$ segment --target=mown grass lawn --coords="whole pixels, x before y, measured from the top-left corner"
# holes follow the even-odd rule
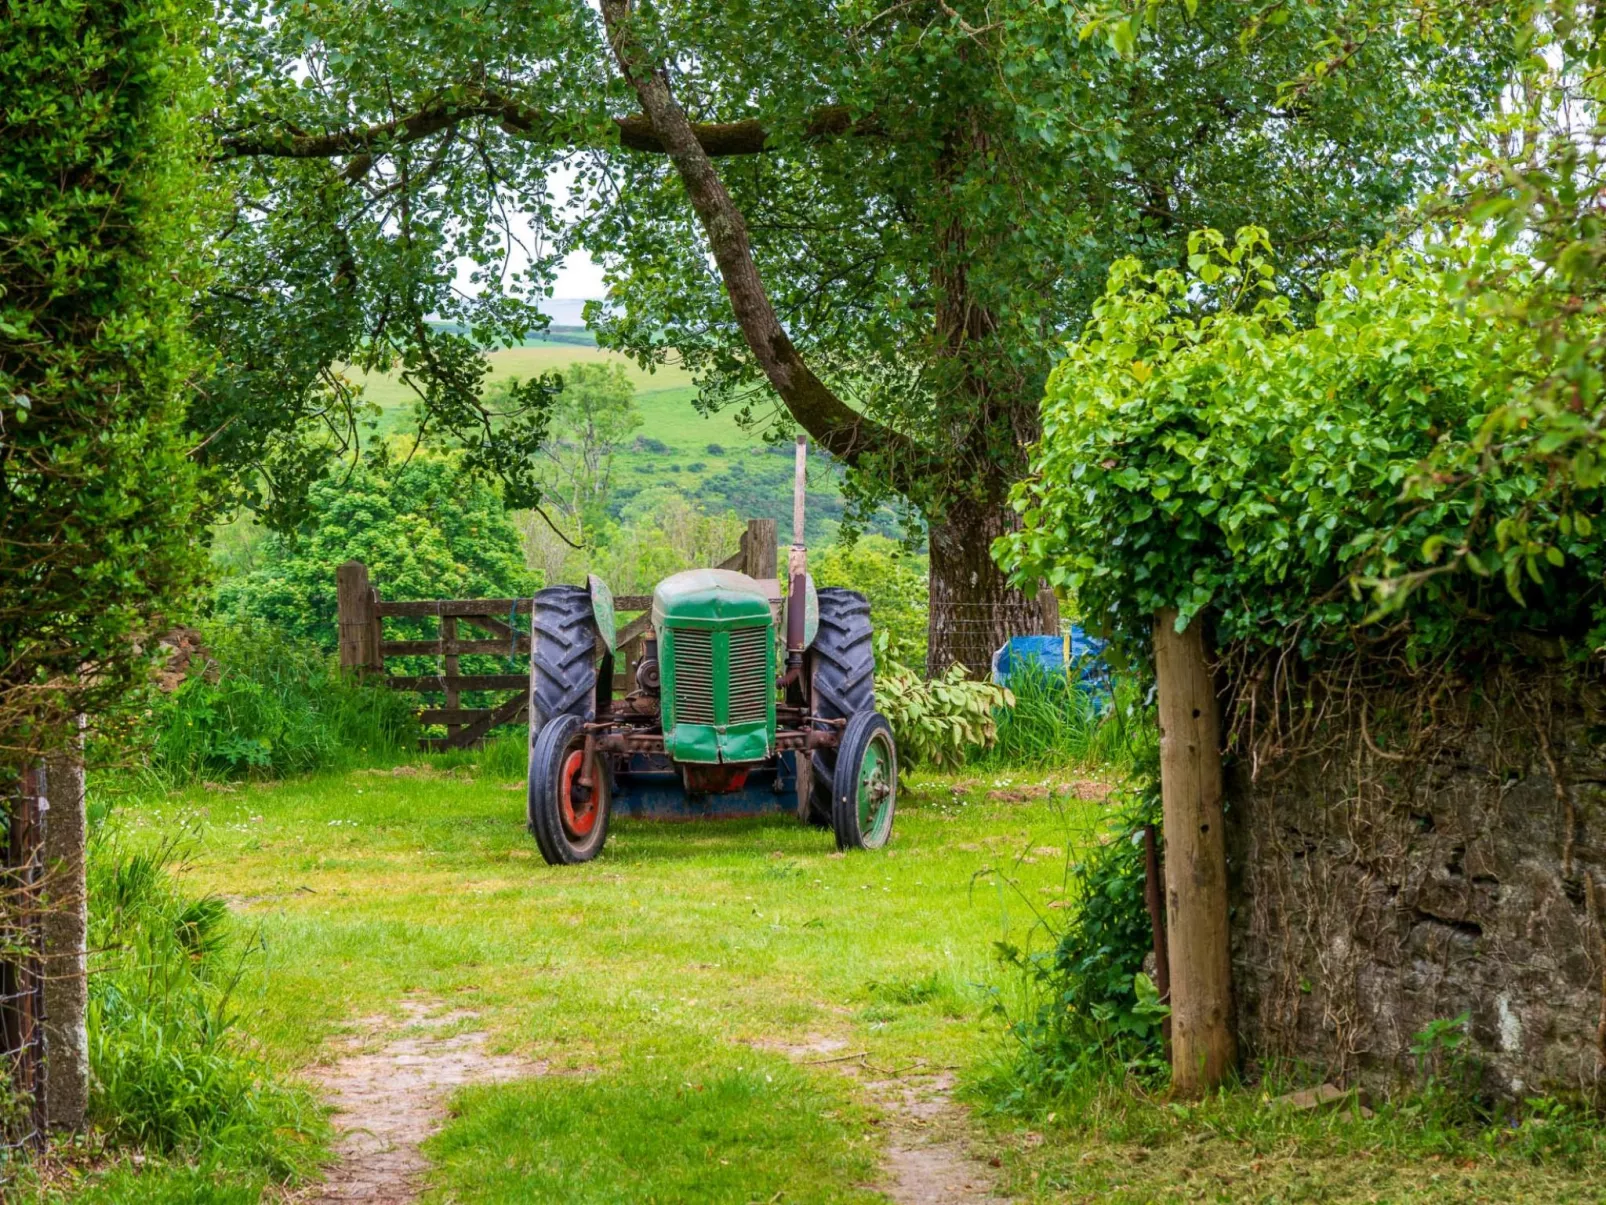
[[[1012,1000],[1017,985],[991,959],[995,939],[1021,940],[1062,901],[1067,859],[1098,834],[1104,806],[1075,774],[907,778],[894,844],[881,854],[838,855],[828,834],[780,818],[693,826],[619,822],[601,860],[562,871],[544,866],[522,826],[523,786],[477,768],[421,765],[124,802],[115,822],[132,845],[193,827],[188,885],[221,894],[261,947],[241,996],[250,1032],[277,1065],[295,1071],[329,1058],[332,1039],[373,1033],[376,1017],[399,1018],[404,1001],[472,1011],[493,1048],[547,1063],[550,1075],[460,1092],[449,1125],[429,1143],[433,1202],[871,1201],[885,1139],[875,1105],[839,1065],[791,1059],[779,1049],[834,1037],[875,1071],[948,1068],[972,1085],[1008,1058],[1008,1038],[990,1003]],[[1154,1102],[1094,1131],[1046,1106],[1030,1119],[975,1114],[977,1150],[997,1160],[1001,1188],[1021,1201],[1606,1201],[1606,1180],[1589,1161],[1535,1163],[1506,1155],[1442,1157],[1406,1117],[1365,1122],[1269,1115],[1250,1092],[1192,1110]],[[211,1170],[120,1173],[103,1183],[93,1200],[249,1201],[261,1185]]]
[[[433,1142],[440,1200],[872,1200],[880,1138],[868,1107],[836,1065],[800,1066],[774,1048],[829,1036],[844,1039],[874,1067],[970,1067],[999,1046],[1001,1025],[989,1013],[989,991],[1001,982],[990,955],[994,939],[1022,936],[1059,897],[1068,855],[1097,821],[1103,805],[1069,791],[1023,801],[1018,776],[963,781],[915,776],[906,781],[894,845],[882,853],[837,854],[830,835],[785,818],[688,825],[618,822],[599,861],[562,870],[545,867],[523,827],[523,785],[475,772],[409,766],[222,790],[198,790],[118,809],[125,842],[194,827],[188,885],[223,895],[263,948],[243,991],[252,1033],[282,1067],[308,1067],[327,1054],[329,1039],[362,1032],[412,999],[474,1010],[494,1049],[517,1052],[565,1074],[463,1093],[455,1122]]]

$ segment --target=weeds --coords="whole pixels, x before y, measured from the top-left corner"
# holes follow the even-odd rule
[[[473,762],[482,773],[490,777],[511,781],[526,778],[529,752],[528,735],[523,729],[515,731],[508,731],[494,737],[474,753]]]
[[[1117,773],[1131,769],[1155,741],[1154,726],[1137,685],[1129,679],[1116,679],[1111,691],[1092,690],[1079,680],[1075,669],[1061,675],[1033,666],[1023,666],[1009,676],[1014,705],[997,711],[997,736],[989,749],[973,751],[968,763],[978,768],[1050,769],[1071,766],[1096,766]]]
[[[331,659],[309,642],[290,637],[262,621],[236,620],[209,623],[203,631],[210,656],[206,670],[192,673],[172,693],[154,697],[148,720],[152,770],[163,785],[177,785],[205,778],[277,777],[395,755],[412,740],[416,729],[408,702],[398,694],[346,680]]]
[[[171,838],[152,850],[127,851],[102,827],[94,836],[89,862],[90,948],[94,950],[87,1021],[92,1072],[91,1116],[112,1139],[164,1156],[253,1170],[283,1181],[309,1169],[318,1154],[323,1121],[310,1094],[283,1085],[236,1031],[235,990],[253,947],[234,938],[225,902],[214,896],[190,896],[176,881],[178,839]]]
[[[999,995],[993,1001],[1015,1041],[1012,1063],[996,1072],[991,1093],[1000,1109],[1029,1112],[1044,1101],[1078,1100],[1110,1080],[1160,1085],[1168,1078],[1160,1036],[1166,1012],[1142,967],[1153,942],[1145,904],[1142,847],[1134,840],[1157,805],[1153,790],[1129,789],[1102,842],[1095,843],[1067,870],[1068,920],[1056,931],[1044,919],[1037,929],[1051,938],[1048,948],[1038,951],[1006,941],[995,944],[1002,963],[1018,972],[1020,992],[1014,1016]]]

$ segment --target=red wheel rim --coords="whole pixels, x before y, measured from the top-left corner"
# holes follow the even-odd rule
[[[560,777],[559,803],[562,822],[567,833],[573,838],[585,838],[595,829],[599,813],[600,784],[594,781],[588,793],[578,783],[583,757],[582,750],[573,750],[565,759]],[[577,802],[575,797],[577,790],[587,796]],[[595,781],[595,767],[592,775]]]

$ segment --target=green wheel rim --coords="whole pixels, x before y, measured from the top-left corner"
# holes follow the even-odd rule
[[[859,769],[857,789],[857,805],[860,833],[865,846],[873,848],[885,843],[891,826],[895,799],[895,761],[890,736],[884,731],[876,731],[867,744]]]

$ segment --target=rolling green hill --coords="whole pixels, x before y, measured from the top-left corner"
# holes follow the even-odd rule
[[[759,431],[742,429],[731,411],[706,416],[695,409],[696,387],[689,373],[674,365],[646,371],[620,354],[586,345],[533,342],[525,346],[490,352],[491,381],[561,371],[572,362],[623,362],[635,386],[644,422],[634,442],[616,457],[616,487],[611,508],[616,515],[644,490],[668,485],[715,513],[731,510],[743,518],[774,518],[781,524],[783,540],[789,534],[792,460],[791,448],[766,446]],[[843,511],[839,470],[825,457],[812,457],[809,490],[809,537],[813,542],[825,538]],[[381,432],[392,435],[412,429],[413,394],[395,375],[359,375],[367,397],[382,407]],[[890,513],[873,527],[893,535]]]

